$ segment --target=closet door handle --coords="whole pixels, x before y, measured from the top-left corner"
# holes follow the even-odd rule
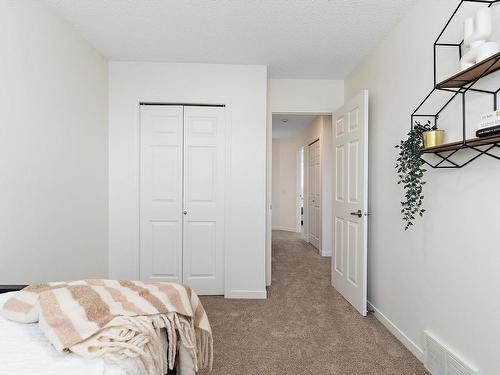
[[[183,212],[184,215],[187,215],[187,211],[185,209]]]

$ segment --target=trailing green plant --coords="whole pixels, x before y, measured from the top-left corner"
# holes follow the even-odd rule
[[[437,125],[432,126],[430,120],[425,124],[421,124],[417,121],[412,130],[407,134],[407,138],[394,147],[399,148],[399,156],[397,159],[396,168],[398,175],[398,184],[402,184],[405,192],[405,200],[401,202],[402,209],[401,210],[402,217],[405,224],[405,230],[412,226],[416,216],[422,216],[426,210],[422,208],[423,198],[424,200],[423,187],[426,183],[423,179],[425,171],[424,162],[421,157],[422,153],[422,134],[424,131],[437,130]]]

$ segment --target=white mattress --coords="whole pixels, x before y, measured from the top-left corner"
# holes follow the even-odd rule
[[[37,323],[27,324],[12,322],[0,316],[0,375],[96,375],[135,375],[139,372],[127,372],[122,368],[116,365],[108,363],[101,359],[88,360],[71,353],[60,353],[55,350],[39,328]],[[11,295],[16,292],[0,294],[0,308]]]

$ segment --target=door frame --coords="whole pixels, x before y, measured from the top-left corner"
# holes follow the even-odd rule
[[[309,181],[310,183],[309,149],[310,143],[302,145],[302,147],[304,150],[304,192],[303,190],[304,196],[304,215],[303,213],[304,221],[303,230],[304,240],[309,243],[310,238],[309,223]]]
[[[297,190],[299,193],[297,197],[296,212],[296,229],[297,233],[303,232],[304,239],[306,238],[305,223],[301,226],[301,218],[306,214],[305,207],[305,200],[303,196],[303,213],[301,213],[301,206],[300,195],[302,184],[304,185],[302,192],[305,197],[306,170],[306,165],[301,163],[305,163],[306,157],[305,152],[306,154],[305,146],[303,146],[298,150],[297,157]],[[301,155],[303,151],[304,155]]]
[[[267,133],[267,153],[266,162],[267,172],[266,195],[266,254],[265,258],[266,272],[266,286],[270,286],[272,281],[272,197],[272,178],[273,174],[272,167],[272,115],[306,115],[329,116],[333,117],[334,111],[274,111],[268,110]],[[331,241],[324,241],[324,236],[326,235],[326,231],[322,230],[322,244],[328,242],[330,249],[333,249],[333,232]],[[304,161],[306,167],[308,162],[308,149],[304,154]],[[304,187],[306,189],[308,182],[308,171],[305,175]],[[304,206],[305,213],[304,217],[308,217],[308,213],[306,210],[306,202]],[[328,194],[333,194],[333,184]],[[324,137],[320,137],[320,142],[324,142]],[[304,234],[309,231],[304,228]],[[332,218],[333,216],[333,212],[330,208]],[[305,227],[307,224],[308,220],[305,220]],[[327,254],[324,256],[332,256],[332,254]],[[333,129],[333,122],[332,120],[331,128]],[[302,146],[308,147],[308,144]],[[332,166],[334,165],[332,158]],[[322,221],[322,227],[324,224],[322,219]]]
[[[141,199],[140,179],[141,173],[141,133],[142,131],[140,114],[142,105],[171,106],[188,106],[225,107],[224,123],[225,129],[225,168],[224,183],[227,189],[224,195],[224,231],[223,244],[224,270],[223,274],[224,292],[224,298],[239,298],[231,295],[230,275],[231,255],[227,245],[231,243],[230,235],[231,233],[231,206],[232,198],[230,193],[231,171],[231,158],[232,108],[230,99],[226,97],[220,97],[219,100],[207,100],[207,98],[200,98],[200,100],[172,100],[150,99],[146,98],[137,100],[136,104],[137,138],[136,146],[137,150],[138,174],[137,178],[138,188],[138,213],[137,217],[138,239],[138,245],[137,260],[139,268],[138,270],[140,279],[141,259],[141,249],[140,245],[141,241],[140,235]]]

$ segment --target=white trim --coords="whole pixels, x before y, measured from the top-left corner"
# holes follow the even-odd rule
[[[332,252],[326,252],[322,251],[321,254],[322,257],[330,257],[332,256]]]
[[[272,230],[278,230],[292,232],[297,233],[297,229],[296,228],[280,226],[272,226]]]
[[[254,290],[256,291],[250,290],[233,290],[228,293],[225,297],[225,298],[234,299],[267,299],[267,292],[264,288],[264,290]]]
[[[419,361],[423,362],[424,358],[424,350],[415,343],[383,313],[369,301],[367,302],[369,310],[374,310],[374,316],[405,346]]]
[[[232,179],[231,173],[232,167],[231,163],[232,143],[232,103],[230,99],[226,98],[225,103],[225,148],[226,152],[225,159],[225,199],[224,204],[225,208],[224,229],[224,298],[226,298],[231,287],[230,283],[231,257],[231,251],[228,251],[231,243],[230,233],[232,233],[231,225],[232,223],[231,215],[232,205]]]
[[[272,113],[270,109],[269,80],[268,79],[266,88],[267,94],[266,133],[266,148],[267,152],[266,157],[266,251],[265,258],[266,266],[266,286],[270,286],[272,279],[272,202],[272,157],[273,153],[272,144]]]

